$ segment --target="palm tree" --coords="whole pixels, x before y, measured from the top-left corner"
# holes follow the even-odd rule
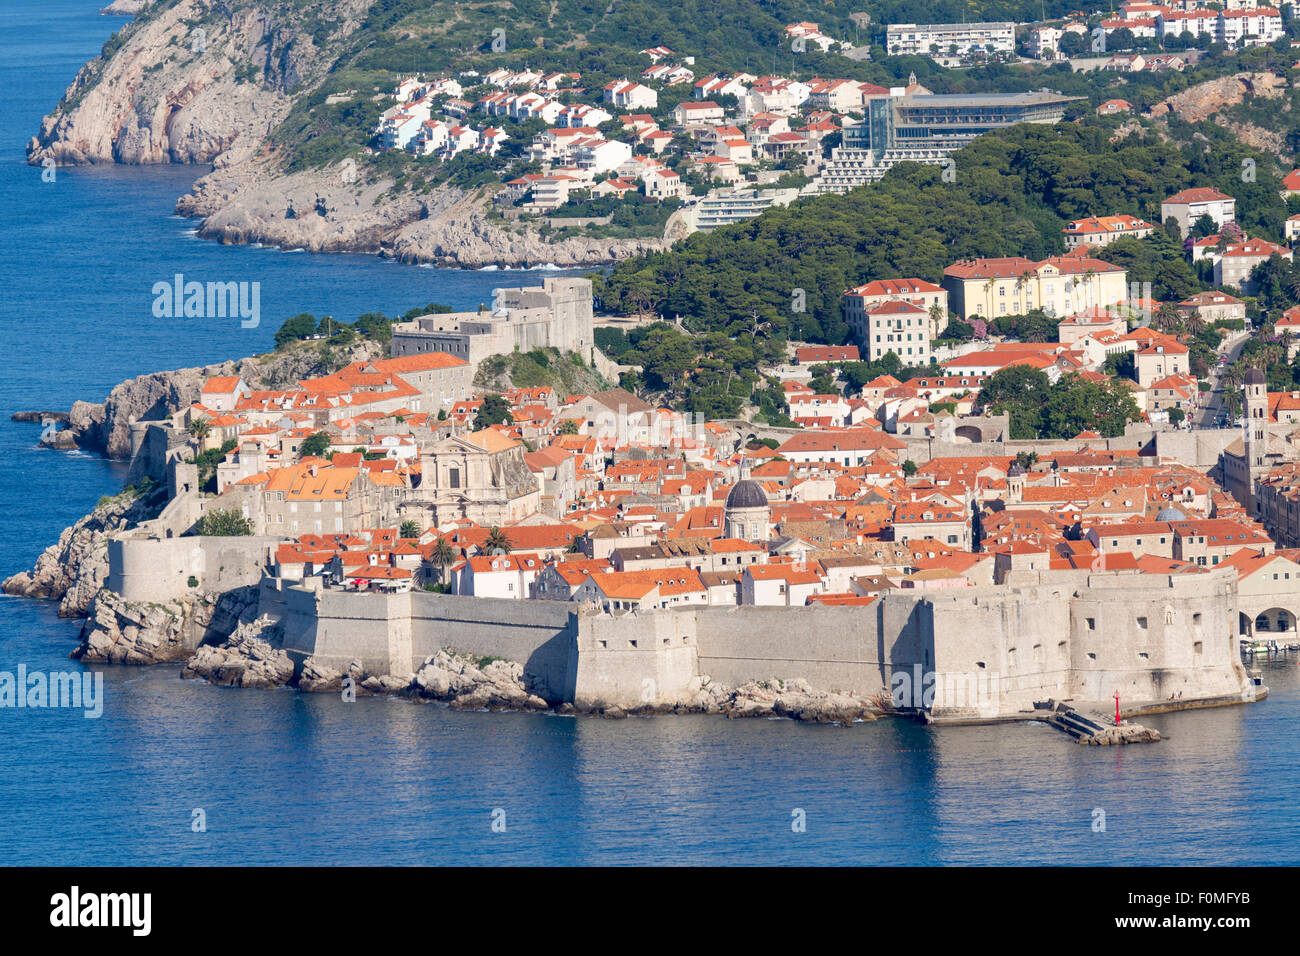
[[[206,440],[211,432],[211,427],[209,423],[202,419],[195,418],[191,420],[187,427],[189,434],[196,440],[198,450],[203,451],[206,446]]]
[[[494,525],[490,529],[482,547],[483,552],[490,554],[507,554],[511,549],[511,543],[505,532],[499,527]]]
[[[444,583],[445,568],[455,560],[456,556],[455,551],[443,536],[439,536],[434,543],[429,554],[429,560],[438,570],[439,584]]]
[[[1172,302],[1165,302],[1160,305],[1153,318],[1153,323],[1159,331],[1167,333],[1177,330],[1183,325],[1183,315]]]
[[[1293,300],[1300,300],[1300,271],[1293,270],[1288,279],[1287,290]]]
[[[929,310],[929,318],[931,325],[931,335],[935,337],[939,336],[944,331],[944,312],[943,307],[936,300],[931,306]]]
[[[1188,332],[1193,335],[1198,334],[1207,327],[1207,323],[1197,308],[1193,308],[1189,314],[1185,317],[1185,326]]]

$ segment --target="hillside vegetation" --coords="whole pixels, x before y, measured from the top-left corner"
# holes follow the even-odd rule
[[[840,314],[843,290],[877,278],[914,276],[938,283],[944,268],[961,258],[1016,256],[1038,259],[1064,251],[1062,228],[1068,219],[1128,212],[1158,223],[1160,200],[1193,185],[1214,185],[1237,198],[1240,224],[1250,235],[1281,242],[1288,206],[1279,200],[1280,170],[1275,159],[1236,142],[1226,131],[1202,123],[1208,133],[1180,145],[1155,132],[1114,138],[1115,122],[1098,120],[1080,124],[1022,125],[982,137],[955,155],[955,182],[945,182],[939,168],[904,163],[879,182],[847,193],[805,199],[743,223],[692,236],[667,251],[622,262],[600,286],[605,307],[627,313],[653,311],[667,317],[681,315],[689,329],[736,336],[759,329],[769,336],[837,344],[847,341],[849,331]],[[1131,281],[1152,281],[1154,295],[1185,294],[1199,287],[1176,243],[1169,243],[1165,253],[1129,276]],[[795,289],[802,289],[806,312],[794,311]],[[1244,160],[1253,162],[1253,181],[1243,181]]]

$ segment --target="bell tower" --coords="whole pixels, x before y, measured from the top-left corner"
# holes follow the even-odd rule
[[[1245,433],[1244,440],[1247,471],[1244,482],[1244,503],[1248,514],[1255,516],[1254,481],[1264,468],[1267,442],[1268,408],[1267,387],[1264,375],[1259,369],[1251,367],[1247,372],[1244,381],[1244,399]]]

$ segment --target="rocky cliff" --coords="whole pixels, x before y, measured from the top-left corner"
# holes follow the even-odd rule
[[[208,3],[203,0],[157,0],[145,6],[105,44],[104,53],[81,69],[56,110],[45,118],[28,147],[29,161],[37,164],[49,158],[60,164],[104,163],[235,163],[250,159],[289,110],[295,92],[313,87],[329,72],[341,40],[355,29],[371,0],[335,0],[330,7],[336,17],[323,48],[303,22],[308,12],[293,4],[270,1],[253,4]]]
[[[345,679],[356,695],[376,694],[447,703],[452,709],[531,712],[551,710],[552,705],[531,686],[521,663],[501,659],[476,657],[443,650],[425,660],[414,676],[371,675],[356,661],[342,671],[309,658],[296,673],[282,647],[282,632],[278,624],[266,617],[239,626],[225,642],[202,648],[188,662],[182,676],[197,677],[228,686],[261,687],[292,685],[305,692],[342,693]],[[585,713],[612,718],[659,714],[706,714],[738,718],[786,718],[799,721],[845,725],[874,720],[891,712],[889,701],[814,689],[805,680],[754,682],[731,688],[706,678],[697,679],[688,697],[673,704],[648,705],[630,712],[617,707],[592,706]],[[572,704],[564,703],[555,708],[560,713],[579,713]]]
[[[147,4],[149,0],[115,0],[99,10],[100,15],[117,16],[133,16],[139,13]]]
[[[487,193],[443,185],[424,192],[393,188],[393,180],[359,175],[355,164],[287,172],[285,152],[272,143],[272,135],[300,97],[311,95],[340,60],[375,0],[332,0],[328,5],[269,0],[158,0],[142,5],[133,0],[121,0],[105,12],[138,14],[105,45],[105,53],[85,66],[28,146],[29,163],[211,163],[216,167],[176,204],[178,213],[202,219],[198,235],[228,243],[256,242],[315,251],[374,252],[406,261],[471,267],[604,264],[666,246],[664,237],[606,240],[574,237],[552,242],[533,229],[489,218]],[[676,237],[683,231],[676,222],[667,232]]]
[[[1249,146],[1278,155],[1285,153],[1285,129],[1265,129],[1255,124],[1231,118],[1233,107],[1256,99],[1275,101],[1278,114],[1287,112],[1291,106],[1285,99],[1289,84],[1286,77],[1272,72],[1247,73],[1243,72],[1194,85],[1155,104],[1146,115],[1155,119],[1173,114],[1185,122],[1194,123],[1213,119],[1216,123],[1233,131],[1234,135]]]
[[[4,580],[0,587],[6,594],[59,601],[58,615],[65,617],[84,616],[106,580],[108,572],[107,541],[109,536],[156,516],[165,503],[165,489],[157,487],[144,490],[129,489],[121,494],[104,500],[89,514],[61,534],[58,542],[45,549],[31,571],[17,573]]]
[[[257,587],[245,587],[223,593],[198,595],[162,604],[127,601],[119,595],[106,589],[99,590],[89,608],[80,636],[80,645],[69,656],[87,662],[135,664],[145,665],[185,660],[203,643],[222,643],[256,615],[258,600]]]

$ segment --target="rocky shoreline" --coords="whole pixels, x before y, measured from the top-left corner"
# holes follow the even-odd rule
[[[805,680],[750,682],[734,689],[702,677],[688,698],[672,703],[626,708],[596,704],[584,708],[548,701],[531,690],[520,663],[499,659],[475,657],[445,649],[428,658],[410,679],[368,674],[357,660],[341,670],[309,658],[296,674],[293,661],[279,645],[280,626],[268,617],[240,624],[225,642],[200,647],[181,672],[181,676],[224,686],[268,688],[291,687],[309,693],[343,693],[346,688],[361,696],[382,695],[426,702],[439,702],[460,710],[539,712],[594,715],[614,719],[636,716],[672,714],[702,714],[741,718],[779,718],[844,726],[878,719],[891,713],[887,700],[814,690]]]
[[[573,237],[560,240],[548,239],[532,228],[489,217],[490,195],[486,188],[468,192],[449,185],[436,186],[426,194],[391,194],[391,181],[352,182],[354,166],[339,165],[284,175],[267,162],[259,160],[215,170],[198,181],[176,204],[177,214],[202,220],[196,235],[228,244],[260,243],[315,252],[373,253],[406,263],[468,268],[509,268],[602,266],[647,252],[660,251],[670,243],[669,238],[605,239]],[[684,228],[674,221],[665,232],[668,238],[686,234]]]
[[[154,7],[140,0],[115,0],[102,12],[133,16],[106,45],[109,55],[87,62],[26,148],[30,164],[209,164],[213,167],[175,204],[177,214],[201,220],[197,235],[231,245],[257,243],[316,252],[374,253],[404,262],[464,267],[528,268],[550,264],[562,267],[602,266],[646,252],[659,251],[686,232],[678,215],[663,235],[632,239],[567,238],[553,241],[531,227],[490,216],[492,186],[468,191],[444,184],[417,192],[413,187],[395,190],[392,179],[367,177],[351,158],[321,168],[287,171],[288,160],[271,136],[303,96],[310,95],[330,73],[350,38],[369,14],[370,0],[337,0],[336,19],[328,36],[317,35],[311,10],[270,10],[255,3],[235,5],[215,22],[199,0]],[[247,74],[249,64],[261,64],[255,77]]]
[[[107,542],[109,536],[156,516],[164,505],[165,489],[147,485],[143,489],[129,489],[116,496],[107,497],[90,513],[62,532],[58,541],[40,555],[31,571],[18,572],[0,583],[0,590],[9,595],[57,601],[59,617],[85,617],[103,587],[108,575]]]

